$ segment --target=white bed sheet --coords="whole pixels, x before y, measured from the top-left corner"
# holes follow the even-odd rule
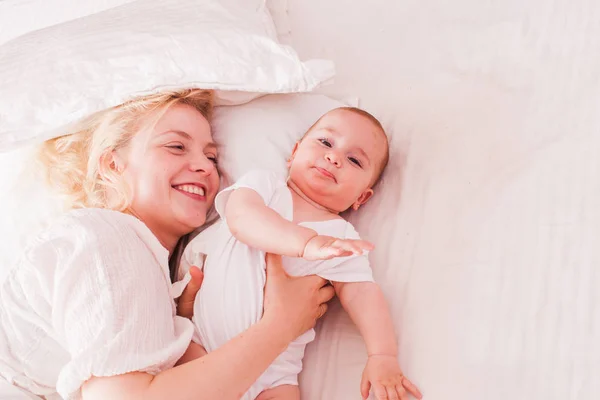
[[[334,59],[338,72],[335,84],[320,91],[338,98],[359,95],[362,106],[380,118],[392,135],[392,159],[380,188],[373,201],[352,220],[360,232],[379,246],[371,255],[376,275],[391,303],[399,336],[401,363],[407,375],[417,382],[428,400],[494,400],[517,399],[552,400],[594,400],[600,398],[600,246],[600,116],[600,3],[589,0],[524,1],[407,1],[289,0],[270,2],[282,39],[292,44],[302,56]],[[366,356],[362,341],[346,315],[338,307],[332,310],[319,329],[319,339],[309,347],[301,384],[304,400],[360,399],[358,385]]]
[[[376,197],[353,220],[360,232],[379,246],[372,254],[375,274],[390,301],[399,333],[401,363],[407,375],[421,386],[426,399],[461,400],[533,399],[538,400],[595,400],[600,398],[600,356],[600,247],[596,246],[600,235],[600,115],[596,110],[600,102],[600,5],[592,0],[518,1],[433,0],[427,1],[271,0],[271,6],[282,40],[292,43],[302,58],[330,58],[337,62],[337,83],[321,91],[339,99],[360,96],[362,106],[377,115],[392,134],[392,159]],[[309,347],[302,380],[303,400],[359,399],[358,383],[366,357],[362,340],[340,307],[335,305],[319,328],[319,339]],[[14,235],[15,228],[3,225],[2,239]],[[9,159],[3,159],[2,168],[14,168]]]

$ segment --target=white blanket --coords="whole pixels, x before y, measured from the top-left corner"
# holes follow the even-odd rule
[[[335,84],[324,91],[339,98],[351,95],[360,96],[362,106],[375,113],[392,133],[393,158],[380,191],[354,221],[361,234],[378,245],[371,258],[378,279],[392,305],[399,334],[401,364],[408,376],[419,384],[427,400],[494,400],[517,399],[554,400],[594,400],[600,398],[600,245],[600,77],[600,3],[586,0],[528,1],[407,1],[379,0],[366,2],[290,0],[272,2],[280,32],[305,57],[331,57],[339,68]],[[318,340],[309,349],[302,381],[303,400],[360,399],[358,385],[365,358],[363,343],[346,315],[339,310],[332,310],[320,328]]]
[[[283,40],[291,42],[303,58],[333,58],[339,70],[335,85],[324,90],[334,97],[360,96],[362,106],[380,118],[392,135],[392,160],[376,196],[352,221],[363,236],[378,245],[370,257],[377,277],[391,303],[399,336],[401,364],[409,377],[420,386],[427,400],[595,400],[600,398],[600,248],[597,244],[600,237],[600,78],[600,3],[592,0],[416,1],[376,0],[366,2],[302,0],[273,0],[271,5]],[[304,400],[359,400],[358,384],[366,356],[362,340],[340,307],[334,307],[318,330],[320,336],[308,349],[301,385]],[[14,237],[14,228],[2,225],[2,240]]]

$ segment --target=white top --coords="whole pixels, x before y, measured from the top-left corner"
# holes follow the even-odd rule
[[[223,219],[223,222],[201,233],[191,241],[184,251],[180,268],[186,272],[190,265],[204,266],[204,281],[195,302],[194,317],[198,331],[193,340],[204,345],[210,351],[216,349],[260,319],[263,311],[263,290],[265,282],[265,253],[236,240],[231,233],[225,221],[224,208],[227,197],[236,188],[249,188],[257,192],[268,206],[288,220],[293,220],[293,202],[291,193],[285,181],[280,179],[272,172],[257,170],[246,174],[233,185],[218,194],[215,201],[216,208]],[[366,251],[365,254],[334,258],[329,260],[309,261],[302,258],[282,257],[283,267],[290,276],[301,276],[315,274],[333,282],[372,282],[373,278]],[[301,225],[316,230],[319,234],[348,239],[359,239],[359,235],[350,223],[341,218],[324,221],[302,222]],[[207,255],[205,263],[202,255]]]
[[[175,293],[169,280],[168,252],[146,226],[136,218],[119,212],[97,209],[83,209],[69,212],[33,241],[0,287],[0,377],[35,394],[57,399],[56,392],[66,399],[79,399],[81,385],[92,376],[111,376],[136,371],[155,374],[172,367],[187,349],[193,333],[193,324],[187,319],[176,316]]]
[[[183,276],[189,269],[189,265],[203,266],[205,254],[214,254],[222,247],[232,244],[231,235],[227,226],[224,207],[228,197],[233,190],[240,188],[248,188],[253,190],[261,196],[265,204],[287,220],[293,221],[293,202],[291,193],[286,183],[273,172],[262,170],[253,170],[244,175],[232,185],[219,193],[215,200],[215,207],[223,221],[202,232],[188,244],[183,255],[179,271],[182,284],[189,282],[189,276]],[[290,276],[302,276],[314,274],[334,282],[373,282],[372,270],[368,258],[369,251],[365,251],[361,256],[354,255],[347,257],[336,257],[330,260],[308,261],[301,258],[283,257],[283,267]],[[312,229],[319,234],[346,239],[360,239],[359,235],[351,223],[340,218],[322,221],[302,222],[298,224]],[[237,253],[242,259],[230,260],[234,251],[230,245],[227,251],[227,256],[223,255],[221,249],[218,257],[212,257],[211,262],[222,266],[226,264],[260,266],[256,260],[261,260],[264,267],[264,253],[257,251],[249,253],[247,248]],[[240,242],[237,246],[246,246]]]
[[[204,266],[204,281],[194,304],[194,319],[196,330],[193,340],[204,345],[208,352],[215,350],[262,318],[265,277],[265,253],[238,240],[233,236],[225,220],[224,208],[227,198],[234,189],[248,188],[258,192],[265,204],[287,220],[293,221],[293,201],[291,192],[285,181],[272,172],[258,170],[247,173],[232,186],[219,193],[215,201],[215,207],[223,219],[221,223],[202,232],[190,242],[184,251],[180,269],[189,269],[189,265]],[[282,257],[283,266],[287,273],[294,276],[315,274],[332,281],[341,282],[355,282],[374,281],[367,254],[316,261],[308,261],[302,258]],[[296,339],[269,367],[243,396],[241,400],[253,400],[265,389],[285,384],[298,385],[297,377],[302,368],[302,361],[305,345],[314,339],[315,331],[311,329]],[[330,220],[300,223],[322,234],[340,238],[358,239],[359,235],[350,223],[340,218]]]

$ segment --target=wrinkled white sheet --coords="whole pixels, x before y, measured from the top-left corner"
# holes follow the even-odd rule
[[[378,244],[372,256],[375,273],[391,303],[399,336],[401,365],[430,400],[591,400],[600,399],[600,217],[600,3],[589,0],[524,1],[409,1],[375,0],[370,2],[291,0],[271,3],[281,37],[294,45],[302,58],[319,57],[335,60],[338,72],[335,85],[321,90],[336,97],[360,96],[362,106],[379,116],[392,135],[393,158],[375,199],[353,221],[362,235]],[[338,309],[331,311],[321,327],[318,340],[309,349],[302,380],[303,400],[360,399],[358,385],[366,356],[362,341],[346,315]]]
[[[600,246],[600,112],[600,4],[591,0],[519,1],[415,1],[374,0],[367,2],[300,0],[273,0],[271,5],[282,39],[291,42],[303,58],[332,58],[339,72],[335,85],[322,90],[337,98],[360,96],[362,106],[379,116],[393,136],[391,162],[376,198],[352,220],[361,234],[378,244],[372,255],[375,273],[391,303],[398,332],[403,370],[420,386],[427,400],[595,400],[600,398]],[[304,400],[359,399],[358,383],[366,355],[361,339],[344,312],[335,306],[319,329],[319,339],[309,348],[301,384]],[[8,239],[14,228],[2,226],[1,238]],[[12,168],[10,161],[1,168]]]

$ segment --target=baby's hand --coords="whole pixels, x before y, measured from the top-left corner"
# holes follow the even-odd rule
[[[367,364],[363,373],[361,384],[361,392],[363,399],[367,399],[371,388],[373,388],[376,400],[409,400],[408,390],[416,399],[421,399],[422,395],[416,386],[405,377],[403,375],[398,363],[396,356],[388,355],[374,355],[369,357]]]
[[[364,240],[342,239],[322,235],[318,235],[311,238],[306,244],[302,256],[305,260],[325,260],[337,257],[343,257],[355,254],[360,255],[366,250],[371,250],[375,247],[370,243]]]

